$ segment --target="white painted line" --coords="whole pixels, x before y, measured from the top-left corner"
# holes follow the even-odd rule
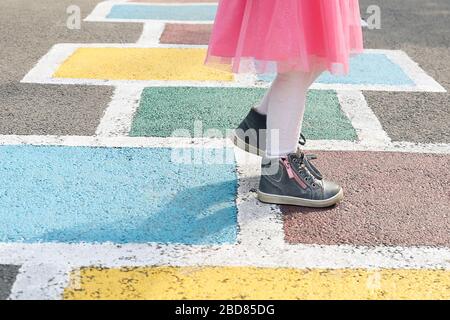
[[[314,83],[311,87],[311,89],[320,90],[330,90],[343,91],[347,90],[352,91],[372,91],[395,92],[445,92],[438,88],[428,88],[417,86],[410,86],[388,85],[378,85],[372,84],[368,85],[352,84],[341,84],[335,83],[331,84],[319,83]]]
[[[291,267],[300,268],[329,268],[333,269],[346,268],[430,268],[434,269],[439,268],[450,269],[450,249],[446,247],[404,247],[333,245],[323,245],[285,244],[281,247],[275,241],[270,249],[272,256],[265,256],[266,252],[261,252],[262,247],[255,244],[243,245],[239,244],[227,245],[204,246],[149,243],[143,244],[122,244],[104,243],[100,244],[84,243],[77,244],[51,243],[24,244],[18,243],[0,243],[0,256],[8,265],[10,256],[15,255],[24,263],[39,263],[45,259],[51,263],[59,266],[67,264],[73,267],[90,266],[120,267],[125,266],[168,265],[186,266],[199,265]]]
[[[184,81],[150,80],[110,80],[88,79],[64,78],[46,78],[37,76],[39,77],[33,79],[33,81],[29,81],[30,77],[21,81],[24,83],[52,84],[63,85],[85,85],[108,86],[129,86],[152,87],[187,87],[185,86],[194,87],[224,87],[237,88],[260,87],[267,87],[265,86],[253,86],[245,82],[241,82],[237,76],[234,81]]]
[[[41,58],[38,62],[25,76],[21,81],[23,83],[52,83],[53,79],[53,75],[62,63],[70,57],[73,53],[79,46],[78,44],[56,44],[50,49],[48,53]]]
[[[147,44],[125,43],[121,43],[123,44],[117,43],[61,43],[53,46],[54,50],[60,51],[61,50],[67,50],[67,48],[73,48],[72,50],[79,48],[174,48],[178,49],[183,48],[202,48],[207,49],[208,45],[195,45],[173,44]],[[155,24],[150,24],[153,26]]]
[[[246,73],[237,73],[239,74],[234,74],[234,79],[235,81],[233,86],[236,87],[247,87],[252,88],[250,87],[268,88],[269,84],[264,84],[262,85],[257,83],[257,76],[256,74]],[[231,87],[231,83],[227,83],[229,87],[230,85]],[[186,82],[185,85],[189,85]]]
[[[70,273],[72,269],[65,261],[38,261],[39,257],[30,261],[25,262],[20,269],[12,288],[9,298],[11,300],[57,300],[61,299],[64,288],[68,286],[70,277]]]
[[[85,21],[99,21],[96,19],[104,19],[110,12],[114,4],[118,3],[123,1],[104,1],[99,3],[98,3],[96,7],[94,9],[84,20]]]
[[[116,136],[127,136],[131,130],[133,116],[137,110],[144,87],[135,84],[133,85],[123,85],[117,86],[110,103],[104,114],[96,131],[96,136],[107,136],[111,137]],[[142,33],[136,44],[143,45],[158,46],[160,42],[160,39],[165,27],[164,23],[155,22],[144,24]]]
[[[111,101],[104,114],[96,131],[97,136],[115,137],[116,136],[127,136],[131,129],[133,117],[139,105],[139,102],[144,88],[136,86],[120,86],[116,88]]]
[[[97,18],[95,19],[91,18],[89,19],[85,19],[85,21],[90,22],[98,22],[121,23],[149,23],[154,22],[168,24],[191,24],[196,25],[201,24],[210,25],[214,23],[214,21],[210,20],[199,20],[201,21],[193,20],[168,20],[162,19],[158,20],[154,19],[129,19],[107,18]]]
[[[191,2],[173,2],[169,3],[161,2],[150,2],[152,3],[135,2],[131,1],[129,2],[121,0],[122,1],[117,1],[115,2],[120,2],[124,4],[130,4],[146,6],[159,6],[163,7],[178,6],[216,6],[219,4],[216,2],[195,2],[195,0]]]
[[[122,0],[120,1],[105,1],[98,4],[94,9],[83,21],[98,22],[109,22],[132,23],[146,23],[150,22],[165,23],[171,23],[194,24],[212,24],[215,22],[212,20],[201,20],[197,21],[191,20],[186,20],[144,19],[125,19],[107,18],[108,14],[112,11],[113,6],[122,4],[123,5],[136,5],[145,7],[146,6],[160,6],[164,7],[179,6],[217,6],[217,3],[197,3],[194,1],[191,3],[149,3],[127,2]]]
[[[185,86],[194,87],[219,87],[242,88],[247,88],[252,86],[247,83],[242,83],[235,78],[235,81],[177,81],[155,80],[111,80],[89,79],[65,78],[45,78],[38,75],[30,82],[31,76],[21,81],[23,83],[51,84],[62,85],[84,85],[107,86],[129,86],[152,87],[187,87]],[[253,86],[256,87],[266,87],[264,86]]]
[[[171,148],[222,148],[231,144],[230,139],[193,138],[167,137],[166,138],[156,137],[138,137],[116,136],[112,137],[104,136],[51,136],[31,135],[27,136],[23,135],[0,135],[0,145],[17,145],[68,146],[79,147],[83,146],[90,147],[121,147],[152,148],[162,147]]]
[[[239,229],[238,240],[240,244],[248,247],[257,246],[262,250],[267,247],[284,245],[284,235],[281,211],[277,205],[266,204],[257,200],[256,196],[256,192],[259,183],[261,158],[243,151],[235,147],[235,156],[237,168],[239,186],[237,198],[236,202],[238,210],[238,219]]]
[[[356,131],[361,144],[374,145],[384,145],[389,144],[391,140],[383,129],[381,124],[378,119],[369,106],[368,106],[363,94],[359,91],[338,91],[337,94],[342,110],[350,120],[353,127]]]
[[[148,148],[166,147],[169,148],[214,148],[233,147],[229,139],[196,138],[174,137],[131,137],[121,136],[113,137],[91,136],[55,136],[25,135],[0,135],[0,146],[5,145],[27,145],[70,146],[105,147],[125,147]],[[444,143],[435,143],[394,142],[384,145],[377,144],[372,145],[359,142],[339,140],[309,140],[304,150],[341,151],[362,151],[385,152],[421,153],[438,154],[450,154],[450,144]]]
[[[450,144],[444,143],[425,143],[403,142],[394,142],[383,145],[377,143],[373,145],[366,143],[346,141],[328,140],[309,140],[305,150],[330,151],[357,151],[380,152],[391,152],[435,154],[450,154]]]
[[[392,61],[402,67],[403,71],[416,83],[416,86],[421,88],[425,91],[432,92],[447,92],[445,88],[442,86],[430,76],[415,62],[404,52],[399,50],[388,50],[390,51],[382,50],[367,50],[374,52],[385,52],[386,56]]]
[[[442,143],[431,144],[424,143],[402,142],[392,142],[388,147],[389,150],[384,150],[394,152],[417,153],[441,154],[450,154],[450,144]]]
[[[23,83],[51,84],[62,85],[84,85],[107,86],[129,86],[152,87],[187,87],[185,86],[194,87],[224,87],[237,88],[260,87],[267,87],[265,86],[252,86],[247,83],[241,83],[236,76],[234,81],[184,81],[150,80],[106,80],[94,79],[60,78],[45,78],[36,74],[36,76],[30,81],[32,75],[21,81]]]
[[[140,38],[138,39],[137,44],[142,45],[150,45],[155,46],[159,45],[161,36],[163,32],[165,27],[165,23],[145,23],[143,27],[143,31]]]

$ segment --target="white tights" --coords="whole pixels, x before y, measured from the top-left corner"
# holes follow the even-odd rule
[[[267,130],[266,153],[267,157],[280,157],[296,151],[301,130],[305,108],[307,91],[312,84],[322,72],[322,68],[308,73],[297,71],[293,71],[285,73],[279,73],[259,105],[255,107],[256,111],[261,114],[267,115]]]

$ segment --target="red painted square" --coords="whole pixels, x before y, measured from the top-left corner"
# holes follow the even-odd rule
[[[317,209],[288,206],[283,206],[285,238],[290,243],[333,245],[340,244],[363,245],[416,246],[450,246],[450,156],[446,155],[376,152],[319,152],[319,159],[314,161],[325,176],[343,185],[345,198],[343,202],[332,208]]]
[[[159,41],[164,44],[183,44],[204,45],[208,44],[212,28],[212,25],[204,24],[167,24]]]

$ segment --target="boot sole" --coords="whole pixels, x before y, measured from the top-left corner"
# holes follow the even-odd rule
[[[257,192],[258,198],[261,202],[275,204],[290,205],[307,207],[311,207],[320,208],[333,206],[339,202],[343,199],[343,188],[334,196],[328,199],[320,200],[315,200],[305,199],[294,197],[288,196],[284,196],[269,194],[259,191]]]
[[[247,152],[258,156],[263,157],[265,156],[265,151],[262,150],[247,143],[244,140],[240,139],[233,131],[231,138],[235,146],[236,146],[242,150]]]

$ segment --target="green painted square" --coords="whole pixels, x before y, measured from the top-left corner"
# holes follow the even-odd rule
[[[202,121],[202,129],[219,129],[223,134],[227,129],[236,128],[252,106],[256,105],[262,98],[266,89],[260,88],[221,88],[199,87],[153,87],[144,89],[141,99],[140,105],[134,118],[130,136],[148,136],[167,137],[174,136],[173,131],[183,129],[188,130],[193,137],[194,134],[194,121]],[[319,140],[357,140],[357,135],[349,120],[341,110],[338,98],[335,91],[311,90],[308,95],[308,105],[303,126],[303,132],[308,139]]]

